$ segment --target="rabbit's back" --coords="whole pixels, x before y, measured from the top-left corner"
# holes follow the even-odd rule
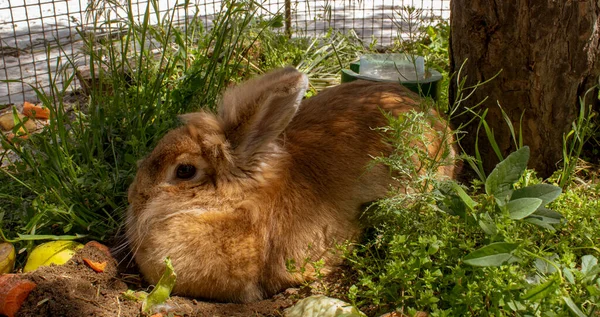
[[[316,96],[305,100],[285,132],[286,149],[293,159],[292,172],[296,179],[301,179],[317,186],[314,192],[325,200],[332,199],[346,200],[350,197],[363,203],[379,198],[388,191],[391,179],[385,168],[366,169],[372,158],[390,154],[390,145],[383,142],[381,132],[376,130],[389,124],[382,112],[392,112],[395,116],[418,107],[418,96],[412,92],[397,84],[381,83],[362,81],[355,81],[331,88],[320,93]]]
[[[374,157],[390,155],[392,146],[382,140],[382,132],[376,129],[390,124],[382,112],[389,112],[396,116],[412,110],[419,110],[419,96],[397,84],[378,83],[363,81],[357,81],[324,90],[316,96],[303,101],[296,115],[280,138],[280,143],[288,156],[280,162],[283,175],[272,190],[276,197],[266,198],[273,201],[272,230],[270,235],[273,242],[267,263],[278,263],[278,259],[292,260],[310,275],[312,267],[307,259],[314,261],[324,259],[327,264],[334,264],[340,257],[330,252],[335,245],[356,237],[360,231],[359,217],[361,210],[366,204],[383,197],[389,192],[394,181],[388,168],[384,166],[371,164]],[[280,276],[279,281],[285,281],[289,273],[280,271],[283,266],[265,270],[264,277]],[[434,129],[439,130],[449,129],[441,119],[433,121]],[[432,149],[442,146],[443,140],[432,140]],[[453,167],[446,167],[439,172],[452,176]],[[273,290],[288,286],[284,284],[275,286]],[[434,110],[431,115],[438,117]]]

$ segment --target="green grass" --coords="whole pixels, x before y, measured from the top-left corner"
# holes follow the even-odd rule
[[[39,92],[38,96],[53,114],[49,126],[40,134],[31,135],[27,141],[8,142],[4,139],[4,147],[15,152],[21,160],[0,174],[4,180],[0,208],[6,217],[1,224],[6,237],[13,239],[34,239],[39,235],[83,234],[90,239],[105,239],[119,229],[126,205],[126,190],[135,172],[136,161],[145,155],[165,132],[177,124],[177,115],[202,108],[215,108],[218,95],[225,86],[247,72],[240,53],[252,45],[248,31],[258,19],[254,17],[256,7],[250,5],[230,4],[225,6],[211,31],[205,31],[200,22],[193,20],[184,28],[175,28],[167,18],[158,26],[149,26],[149,11],[140,24],[131,16],[123,18],[120,28],[113,31],[122,35],[116,38],[97,38],[92,34],[82,33],[87,44],[92,71],[99,74],[93,78],[89,99],[68,113],[63,98],[66,92],[54,90],[50,94]],[[163,44],[164,50],[153,51],[150,42]],[[175,42],[178,47],[166,45]],[[268,24],[258,27],[268,28]]]

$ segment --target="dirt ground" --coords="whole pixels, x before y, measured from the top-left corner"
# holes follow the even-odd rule
[[[122,293],[129,289],[140,290],[149,290],[141,285],[139,275],[119,270],[116,260],[104,251],[95,247],[86,246],[82,249],[65,265],[44,267],[29,273],[21,274],[25,277],[36,283],[37,287],[31,292],[16,316],[53,316],[80,317],[85,316],[116,317],[144,316],[141,312],[141,302],[125,298]],[[319,292],[319,287],[306,286],[298,289],[289,289],[269,299],[249,304],[239,304],[206,302],[189,298],[174,296],[160,310],[164,317],[171,316],[283,316],[283,310],[302,298]],[[106,268],[100,273],[93,271],[83,260],[84,258],[98,262],[107,262]],[[337,283],[341,280],[339,276],[333,276],[330,283]],[[335,288],[340,286],[331,285]]]

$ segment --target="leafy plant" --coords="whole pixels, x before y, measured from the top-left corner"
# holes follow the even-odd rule
[[[434,191],[408,194],[412,199],[394,197],[379,201],[375,211],[376,226],[368,231],[363,244],[353,248],[347,258],[357,273],[357,280],[348,293],[349,298],[363,310],[372,314],[393,309],[408,314],[421,310],[429,311],[432,316],[515,316],[528,315],[533,316],[574,314],[578,316],[593,316],[598,310],[600,283],[597,256],[587,252],[600,252],[598,235],[587,228],[599,225],[600,206],[595,195],[581,195],[572,190],[562,195],[562,189],[555,185],[542,183],[526,170],[530,149],[525,146],[505,158],[482,183],[475,181],[472,188],[466,188],[453,181],[434,183]],[[582,209],[577,210],[570,209],[576,196]],[[550,204],[556,211],[545,207]]]

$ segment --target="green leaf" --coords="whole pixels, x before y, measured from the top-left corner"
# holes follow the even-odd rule
[[[551,224],[547,222],[536,217],[528,217],[524,219],[523,220],[532,224],[534,224],[544,228],[552,232],[555,232],[556,230]]]
[[[554,254],[553,255],[549,257],[545,257],[545,259],[538,258],[534,260],[534,265],[538,272],[545,275],[550,275],[556,272],[556,268],[548,262],[550,261],[554,262],[554,261],[558,260],[558,255]]]
[[[598,262],[597,258],[592,255],[586,255],[582,257],[581,273],[587,274],[592,268],[598,264]]]
[[[575,278],[570,268],[564,267],[562,271],[563,271],[563,275],[568,282],[572,284],[575,284]]]
[[[544,206],[556,199],[562,192],[561,188],[553,185],[547,184],[538,184],[529,186],[515,190],[512,194],[511,198],[512,200],[522,198],[538,198],[542,200],[542,206]]]
[[[484,127],[485,132],[488,139],[492,148],[496,154],[499,160],[503,160],[503,156],[496,142],[493,131],[488,125],[486,120],[482,117],[482,123]]]
[[[470,265],[486,267],[491,266],[498,266],[519,261],[519,259],[511,253],[518,247],[518,244],[499,242],[490,244],[472,252],[463,258],[463,262]]]
[[[172,263],[169,257],[165,258],[165,263],[166,267],[164,272],[156,286],[144,300],[142,303],[142,310],[146,313],[151,312],[154,307],[163,303],[169,298],[172,290],[175,285],[176,279],[176,274],[173,268]]]
[[[488,195],[492,195],[500,199],[504,199],[506,196],[510,196],[512,192],[513,184],[517,182],[525,170],[526,168],[530,153],[529,147],[525,146],[512,153],[504,160],[497,165],[487,178],[485,185],[485,190]]]
[[[125,299],[135,301],[141,301],[146,299],[148,295],[149,294],[144,291],[136,291],[129,289],[121,294]]]
[[[524,218],[534,213],[537,209],[542,204],[542,200],[538,198],[519,198],[521,199],[511,200],[506,204],[506,208],[509,213],[509,217],[516,220]]]
[[[473,201],[473,199],[465,192],[461,186],[454,182],[453,181],[452,186],[452,187],[456,193],[470,210],[473,211],[474,209],[478,204],[477,202]]]
[[[269,23],[271,27],[275,28],[279,28],[284,26],[283,21],[283,15],[279,14],[277,15],[275,15],[272,19],[268,21],[268,25]]]
[[[581,317],[587,317],[577,306],[569,296],[564,296],[562,297],[565,303],[571,310],[576,316]]]
[[[489,214],[490,213],[485,213],[480,215],[480,219],[479,219],[478,223],[484,232],[488,235],[492,236],[496,234],[497,234],[497,226]]]
[[[18,239],[13,240],[9,240],[12,242],[13,241],[26,241],[47,240],[73,240],[80,239],[85,237],[87,236],[82,234],[70,235],[36,235],[18,234]]]
[[[543,207],[539,207],[535,212],[523,220],[532,223],[545,228],[553,232],[556,230],[552,225],[561,223],[563,216],[559,213],[549,209]]]
[[[535,301],[543,298],[552,292],[556,290],[560,283],[556,277],[557,276],[553,276],[553,277],[549,279],[545,282],[534,287],[521,296],[521,300],[526,300]]]
[[[530,217],[533,217],[541,219],[549,223],[556,224],[560,223],[563,218],[564,218],[561,214],[557,212],[543,207],[539,207]]]
[[[456,195],[446,195],[442,201],[438,202],[438,207],[443,211],[451,215],[456,215],[464,218],[466,214],[466,206],[464,202]]]

